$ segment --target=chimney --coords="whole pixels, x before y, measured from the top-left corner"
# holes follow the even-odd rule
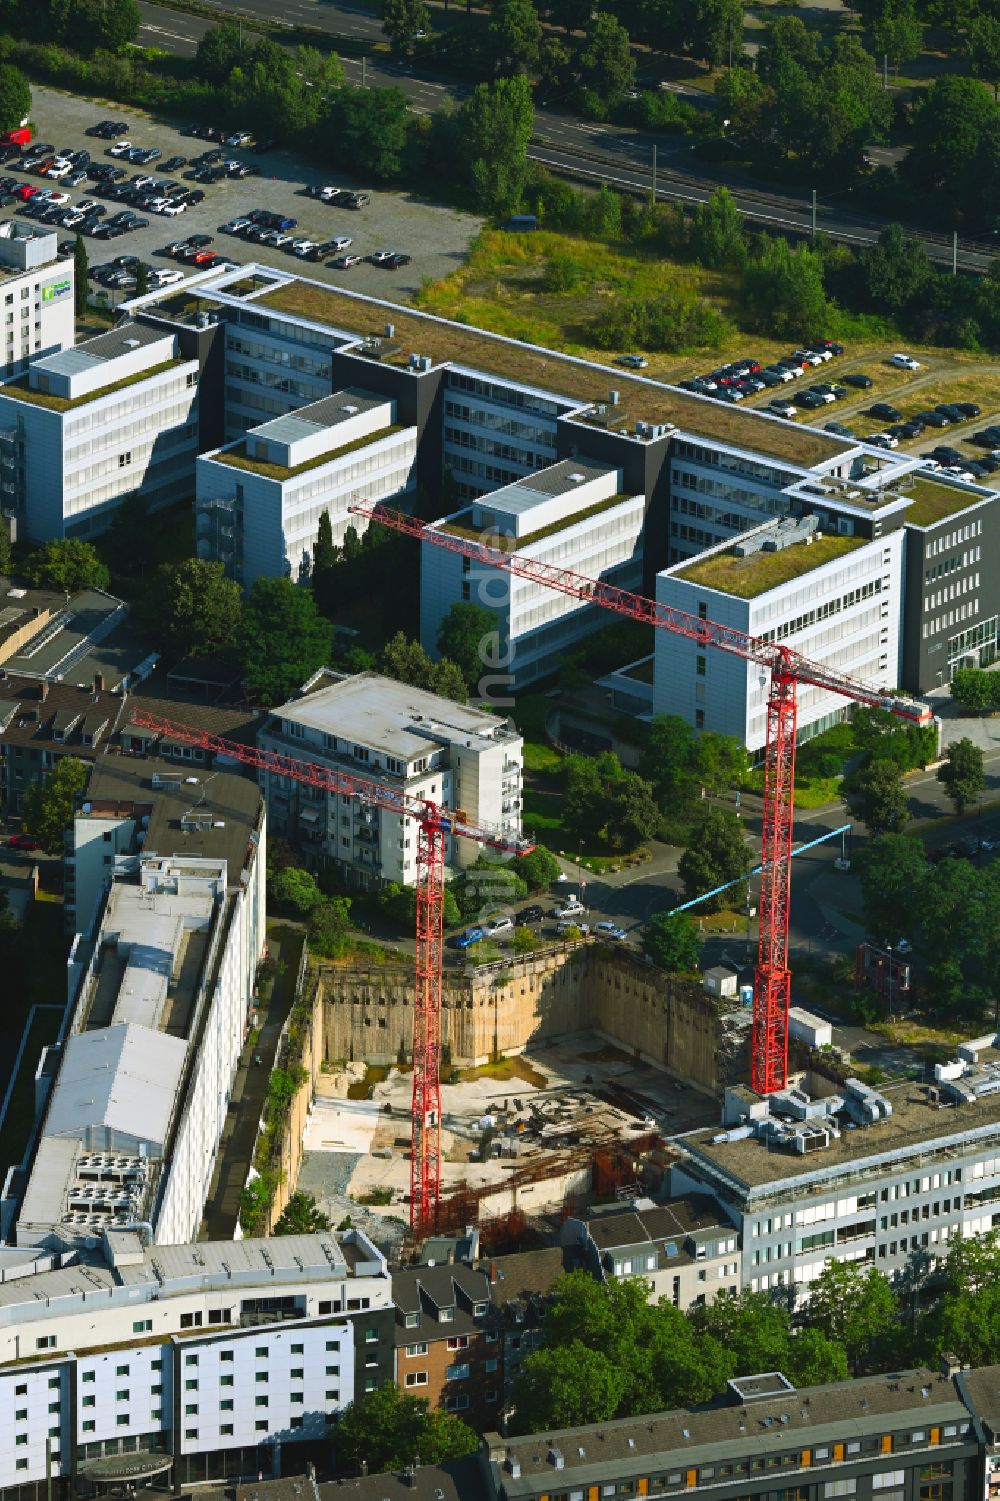
[[[94,675],[94,689],[95,693],[100,693],[105,691],[105,678],[103,673],[98,671]]]
[[[40,698],[41,702],[45,702],[47,699],[49,691],[49,683],[43,678],[40,684]]]

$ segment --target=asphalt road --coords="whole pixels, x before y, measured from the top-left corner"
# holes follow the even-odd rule
[[[605,124],[595,125],[544,107],[536,110],[535,135],[528,156],[559,174],[594,183],[607,183],[627,191],[650,192],[654,144],[658,155],[657,199],[693,204],[706,201],[721,182],[729,186],[740,212],[760,227],[809,235],[813,223],[809,195],[780,194],[756,187],[722,171],[709,172],[694,157],[692,143]],[[246,16],[249,28],[260,19],[289,27],[308,26],[357,43],[382,41],[380,18],[364,10],[323,0],[290,0],[276,13],[275,0],[243,0],[234,6],[209,0],[219,12]],[[469,92],[459,84],[416,72],[412,65],[364,64],[368,82],[399,87],[417,111],[430,113],[450,98],[459,100]],[[192,55],[209,21],[140,0],[142,43],[183,55]],[[875,243],[886,222],[872,216],[850,214],[819,199],[816,228],[836,240],[857,246]],[[959,243],[958,264],[965,270],[986,271],[996,252],[990,244]],[[916,231],[930,258],[951,265],[951,238]],[[361,82],[362,60],[342,58],[350,81]],[[872,148],[874,158],[889,159],[883,148]],[[695,90],[683,90],[703,102],[705,95]]]

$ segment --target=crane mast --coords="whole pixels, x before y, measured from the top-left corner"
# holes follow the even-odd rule
[[[798,684],[808,684],[921,724],[931,721],[930,711],[922,703],[888,695],[885,691],[810,660],[786,646],[771,642],[661,603],[625,588],[507,550],[509,538],[493,532],[491,542],[468,540],[391,508],[359,501],[348,510],[408,536],[578,599],[758,665],[770,673],[766,718],[759,943],[754,987],[751,1086],[764,1095],[783,1088],[787,1079],[788,1023],[792,980],[788,964],[791,862]]]
[[[415,820],[418,824],[415,987],[413,1041],[413,1084],[411,1110],[410,1226],[418,1231],[435,1225],[440,1198],[440,1079],[445,857],[447,837],[462,837],[505,853],[526,854],[534,847],[531,841],[504,830],[474,823],[463,812],[444,809],[432,801],[378,782],[272,750],[245,745],[182,724],[136,706],[131,713],[132,723],[218,755],[228,756],[260,773],[278,775]]]

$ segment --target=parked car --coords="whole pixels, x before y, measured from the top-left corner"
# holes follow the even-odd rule
[[[40,847],[39,843],[31,836],[25,833],[19,833],[11,836],[8,841],[9,847],[16,850],[29,851],[37,851]]]
[[[953,404],[964,420],[971,420],[981,415],[981,409],[977,404],[968,402],[959,402]]]
[[[602,920],[595,924],[593,930],[595,934],[613,941],[624,941],[627,937],[626,931],[615,923],[607,920]]]
[[[868,409],[868,415],[887,422],[897,422],[902,420],[902,415],[891,403],[877,402]]]
[[[772,400],[769,404],[769,409],[776,415],[786,418],[791,418],[797,415],[798,409],[788,400]]]
[[[617,356],[616,363],[626,368],[640,370],[647,368],[649,363],[647,359],[639,355],[632,354]]]
[[[845,374],[841,378],[844,384],[851,386],[857,389],[865,390],[870,389],[873,383],[872,378],[866,374],[859,372]]]
[[[911,356],[905,353],[895,353],[889,358],[888,363],[895,368],[911,371],[915,371],[921,368],[920,363]]]
[[[351,254],[345,254],[337,257],[328,264],[335,269],[349,269],[357,265],[362,263],[362,256]]]
[[[880,432],[868,436],[864,441],[870,445],[883,449],[892,450],[898,447],[898,439],[887,432]]]
[[[485,936],[483,929],[477,926],[469,927],[464,933],[455,936],[449,940],[451,946],[460,949],[466,949],[483,940]]]
[[[568,896],[552,909],[551,915],[559,920],[583,914],[586,909],[576,896]]]
[[[571,931],[576,931],[585,936],[589,933],[589,926],[585,923],[573,921],[561,921],[556,926],[556,932],[561,936]]]
[[[512,931],[514,927],[514,921],[508,916],[498,916],[488,920],[485,925],[485,932],[490,938]]]
[[[514,921],[516,926],[523,926],[544,921],[544,910],[540,905],[532,904],[517,912]]]

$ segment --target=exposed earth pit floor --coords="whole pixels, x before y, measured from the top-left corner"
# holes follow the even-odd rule
[[[528,1055],[460,1073],[460,1082],[442,1084],[442,1186],[447,1194],[464,1181],[472,1189],[503,1183],[515,1171],[542,1163],[548,1156],[621,1143],[654,1130],[665,1138],[719,1121],[715,1100],[591,1034],[533,1050]],[[364,1066],[352,1065],[342,1075],[322,1075],[304,1139],[305,1154],[297,1186],[314,1194],[335,1223],[358,1205],[378,1216],[406,1217],[409,1191],[412,1072],[395,1067],[371,1086],[371,1099],[346,1099],[348,1085],[356,1084]]]

